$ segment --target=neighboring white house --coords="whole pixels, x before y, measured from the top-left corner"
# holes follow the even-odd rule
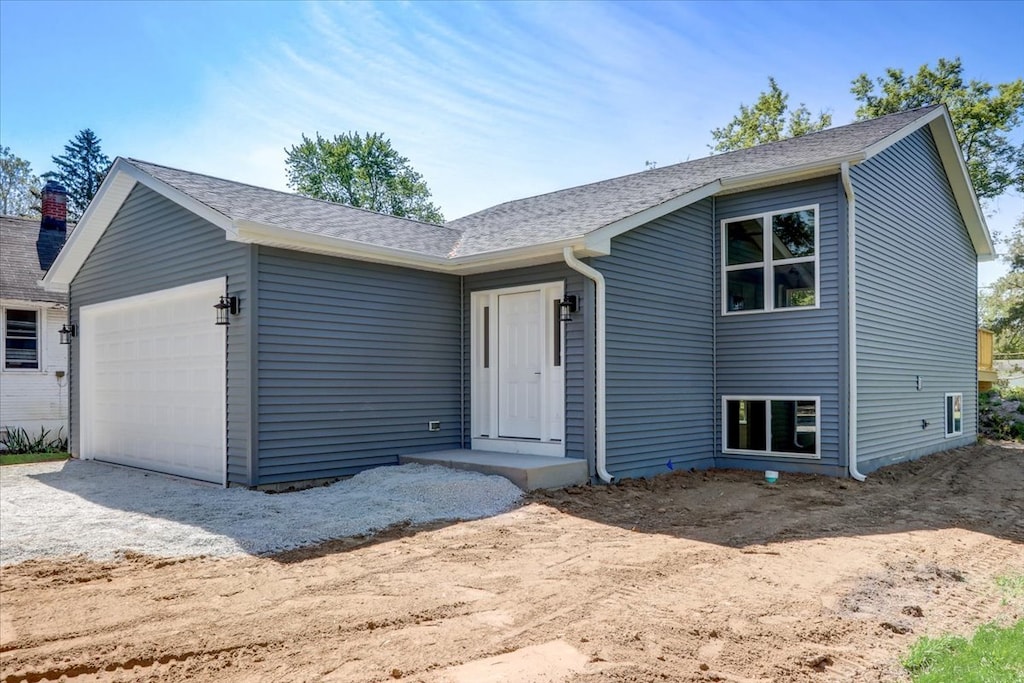
[[[38,284],[56,257],[66,239],[66,194],[62,186],[50,181],[43,191],[43,213],[41,219],[0,216],[0,434],[11,428],[23,428],[32,436],[38,435],[43,428],[67,436],[68,410],[68,346],[61,344],[59,331],[67,322],[67,298],[65,294],[46,291]]]

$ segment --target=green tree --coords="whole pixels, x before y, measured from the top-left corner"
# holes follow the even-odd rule
[[[988,292],[983,292],[979,300],[981,323],[995,332],[994,341],[994,352],[1004,354],[1017,354],[1024,353],[1024,216],[1020,217],[1005,242],[1007,248],[1001,259],[1011,267],[1009,272],[996,280]]]
[[[315,140],[303,135],[301,144],[286,149],[287,157],[286,162],[289,186],[303,195],[388,214],[439,224],[445,221],[440,209],[430,202],[431,193],[421,175],[410,166],[408,159],[397,152],[383,133],[366,133],[364,137],[355,131],[327,139],[317,133]]]
[[[39,211],[37,204],[41,184],[39,178],[32,173],[30,162],[20,158],[13,154],[8,147],[4,146],[0,148],[0,214],[18,216],[26,216],[37,215]]]
[[[715,143],[709,146],[713,152],[726,152],[803,135],[829,127],[833,121],[829,112],[820,112],[816,119],[802,102],[797,109],[790,110],[788,104],[789,95],[781,90],[773,77],[769,77],[769,90],[761,92],[755,104],[749,107],[741,103],[739,114],[726,126],[710,131]]]
[[[43,178],[56,180],[64,186],[68,193],[68,216],[70,220],[78,220],[100,187],[110,166],[110,160],[102,151],[100,145],[101,141],[92,130],[87,128],[81,131],[64,146],[64,155],[51,157],[58,170],[45,173]]]
[[[888,68],[885,76],[872,80],[863,72],[852,83],[851,92],[861,104],[855,115],[861,120],[924,106],[942,103],[948,107],[955,131],[977,194],[981,198],[993,198],[1013,186],[1024,192],[1024,145],[1018,147],[1006,136],[1019,125],[1024,114],[1024,79],[995,85],[976,80],[964,82],[961,58],[950,60],[940,58],[934,70],[927,64],[922,65],[915,74],[907,76],[902,69]]]

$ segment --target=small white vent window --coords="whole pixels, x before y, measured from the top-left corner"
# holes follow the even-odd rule
[[[963,431],[963,393],[947,393],[945,396],[945,436],[950,437],[962,435]]]

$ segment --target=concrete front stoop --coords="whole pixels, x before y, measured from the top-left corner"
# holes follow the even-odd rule
[[[474,471],[502,476],[510,480],[525,491],[550,488],[558,488],[585,483],[589,480],[587,463],[584,459],[504,453],[460,449],[399,456],[401,464],[414,463],[443,466],[455,469]]]

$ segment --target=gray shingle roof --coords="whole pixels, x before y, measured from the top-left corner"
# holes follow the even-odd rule
[[[907,111],[764,145],[713,156],[500,204],[440,226],[391,216],[130,159],[124,161],[233,220],[245,220],[304,233],[310,233],[443,258],[470,256],[505,249],[538,245],[582,236],[712,183],[759,173],[781,172],[801,166],[855,155],[935,110],[934,106]]]
[[[708,157],[501,204],[453,221],[449,225],[460,229],[463,236],[452,255],[459,256],[561,240],[586,234],[714,182],[764,172],[778,171],[855,154],[880,141],[933,110],[934,106],[894,114],[781,141]]]
[[[233,220],[244,220],[297,231],[345,239],[367,244],[404,250],[432,256],[446,257],[459,236],[458,229],[378,213],[371,211],[184,171],[133,159],[124,159],[134,166]]]
[[[0,215],[0,298],[39,302],[68,303],[66,294],[47,291],[37,284],[53,262],[65,240],[65,233],[55,230],[41,230],[39,218],[24,218]]]

